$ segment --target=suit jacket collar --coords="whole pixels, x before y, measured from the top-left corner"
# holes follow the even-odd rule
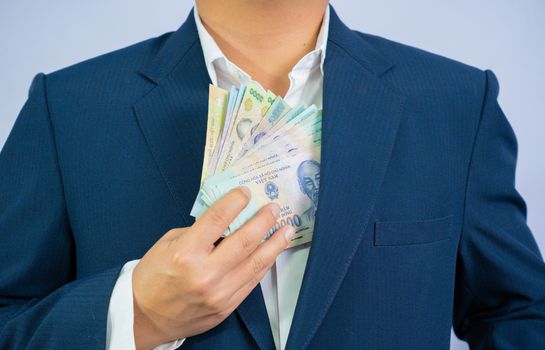
[[[195,20],[194,14],[192,9],[186,20],[178,30],[163,36],[159,46],[152,58],[139,72],[152,81],[157,83],[165,76],[170,73],[175,66],[180,62],[191,47],[199,41],[199,37]],[[394,66],[381,53],[359,34],[346,26],[340,19],[331,5],[329,7],[329,32],[327,36],[327,48],[332,44],[342,48],[365,69],[378,77]]]
[[[327,54],[324,66],[324,112],[322,132],[321,187],[313,241],[286,349],[303,349],[309,346],[334,299],[369,222],[394,143],[404,104],[405,98],[396,92],[381,78],[393,65],[361,35],[347,28],[340,20],[331,7]],[[179,30],[161,39],[157,51],[140,73],[156,85],[135,107],[136,118],[166,185],[169,189],[180,213],[179,226],[193,223],[189,213],[198,190],[206,130],[207,100],[209,79],[193,16],[191,12],[186,21]],[[270,349],[274,347],[262,294],[258,286],[237,309],[238,314],[261,349]]]
[[[178,30],[172,33],[168,33],[159,38],[159,45],[151,59],[140,71],[141,74],[152,81],[158,83],[169,74],[184,58],[190,51],[190,49],[198,43],[199,38],[192,10],[185,21]]]
[[[379,77],[393,67],[394,65],[360,33],[349,28],[342,22],[332,7],[330,5],[331,11],[331,21],[328,42],[329,46],[334,45],[340,48],[364,69],[375,76]]]

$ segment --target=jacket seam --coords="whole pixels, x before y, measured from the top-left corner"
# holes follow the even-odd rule
[[[62,197],[64,204],[64,210],[66,217],[71,238],[73,239],[72,228],[70,221],[70,217],[68,211],[68,206],[66,198],[63,175],[59,157],[58,146],[56,137],[55,130],[53,123],[52,116],[49,99],[47,91],[47,75],[43,74],[43,90],[45,105],[49,127],[51,132],[51,136],[53,144],[54,150],[56,167],[58,171]]]
[[[474,157],[477,141],[481,130],[482,122],[483,121],[487,102],[489,95],[489,89],[490,83],[487,71],[483,71],[485,80],[484,92],[479,114],[479,118],[472,144],[469,161],[466,174],[464,194],[464,198],[461,222],[461,230],[459,244],[462,240],[465,233],[465,228],[467,217],[469,188],[470,178],[474,161]],[[477,302],[479,306],[484,306],[482,302],[472,290],[468,280],[462,275],[462,281],[464,284],[467,291],[473,299]]]

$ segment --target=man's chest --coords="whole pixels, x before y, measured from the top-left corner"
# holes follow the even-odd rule
[[[85,271],[85,259],[93,256],[93,249],[111,251],[113,256],[104,260],[105,264],[139,256],[166,231],[172,227],[188,225],[192,222],[189,212],[199,188],[206,124],[206,118],[188,114],[187,106],[180,109],[174,108],[169,112],[170,116],[158,116],[155,124],[137,108],[126,113],[108,116],[86,125],[83,117],[78,129],[58,137],[60,163],[67,206],[76,245],[81,248],[82,271]],[[416,110],[407,109],[403,115],[380,187],[363,240],[371,242],[375,240],[372,224],[377,221],[420,221],[458,215],[463,202],[464,158],[454,149],[460,142],[446,132],[440,132],[439,127]],[[353,155],[345,158],[342,166],[349,166],[352,172],[340,178],[333,170],[321,185],[340,198],[367,185],[366,157],[371,157],[375,150],[362,147],[343,150]],[[343,216],[345,212],[369,205],[363,197],[349,202],[339,201],[331,215]],[[206,111],[205,103],[189,107],[192,113]],[[346,137],[352,137],[354,131],[346,128]],[[336,118],[325,111],[325,118]],[[402,236],[402,241],[411,241],[410,237]]]

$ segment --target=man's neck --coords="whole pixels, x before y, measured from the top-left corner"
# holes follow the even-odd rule
[[[289,88],[288,73],[297,62],[306,54],[314,49],[321,24],[328,0],[278,0],[272,1],[252,0],[221,1],[215,0],[196,0],[196,5],[203,24],[227,58],[249,74],[264,87],[283,97]]]

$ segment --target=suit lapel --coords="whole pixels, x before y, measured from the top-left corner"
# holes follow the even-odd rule
[[[359,35],[345,27],[331,8],[331,16],[326,59],[324,67],[324,90],[320,198],[317,212],[314,235],[299,297],[287,344],[287,349],[304,349],[308,346],[331,305],[345,275],[369,221],[393,147],[405,98],[392,90],[380,77],[385,72],[392,66]]]
[[[241,319],[244,323],[258,345],[260,349],[265,350],[275,349],[274,340],[272,334],[263,297],[261,287],[259,284],[248,296],[236,310]]]
[[[199,189],[205,142],[207,117],[208,86],[210,82],[194,21],[193,11],[181,28],[168,38],[153,59],[140,73],[157,85],[147,95],[134,106],[136,118],[159,170],[179,210],[181,220],[180,226],[192,225],[193,221],[189,214]],[[238,314],[261,349],[272,349],[274,345],[261,289],[257,287],[237,309]]]
[[[206,129],[208,86],[210,82],[196,31],[192,13],[186,22],[168,38],[152,61],[140,73],[157,84],[147,95],[134,106],[137,121],[163,178],[177,206],[182,220],[181,225],[190,225],[194,220],[188,215],[199,188],[200,173],[202,166]]]
[[[188,51],[188,56],[175,71],[173,75],[163,81],[134,107],[139,125],[146,139],[148,145],[164,180],[177,204],[182,221],[181,225],[190,225],[194,220],[188,215],[199,188],[200,173],[202,166],[206,128],[208,85],[206,67],[193,57],[198,55],[199,46],[194,46]]]

